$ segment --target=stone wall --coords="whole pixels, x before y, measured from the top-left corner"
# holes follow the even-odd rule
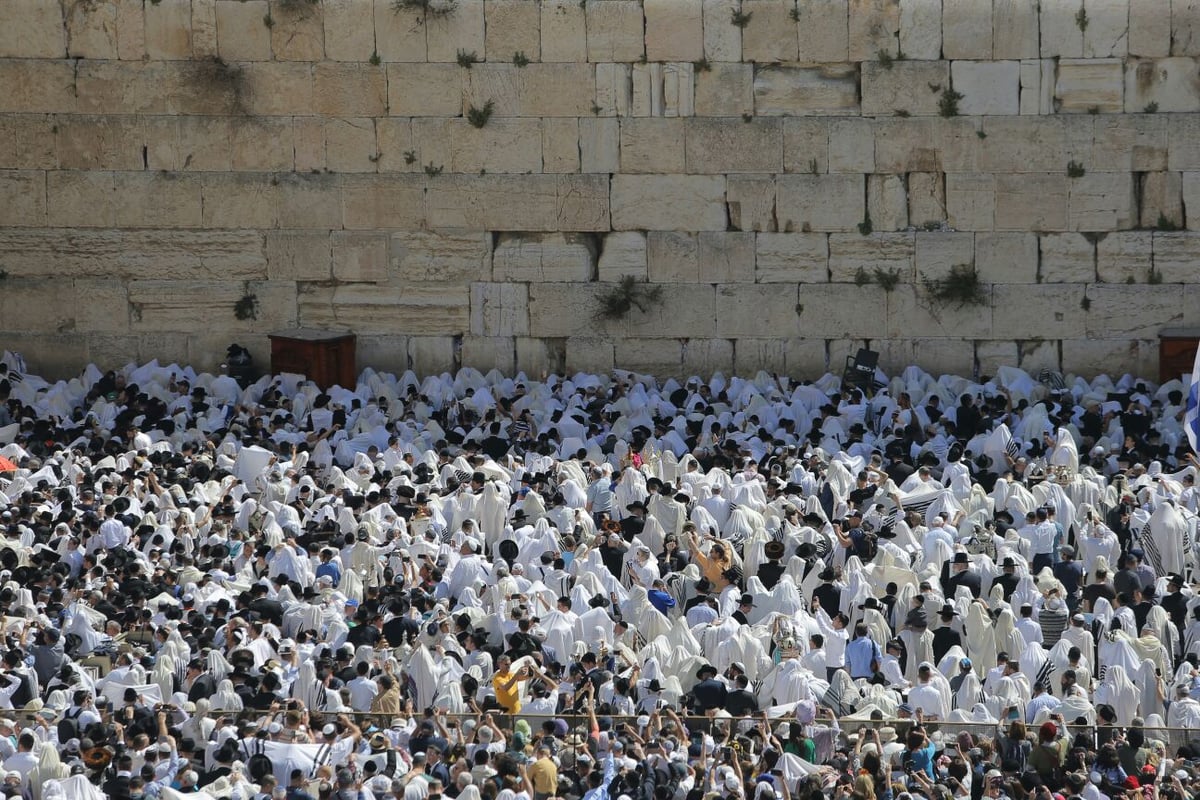
[[[1200,0],[661,0],[400,0],[289,0],[1,0],[0,18],[0,340],[47,374],[68,374],[89,360],[111,365],[154,357],[212,366],[235,339],[266,361],[267,331],[303,325],[356,331],[361,363],[428,372],[460,364],[528,370],[633,368],[667,374],[768,368],[803,375],[834,367],[863,343],[882,351],[882,365],[987,373],[1002,365],[1155,373],[1159,329],[1200,323],[1200,64]],[[981,306],[937,300],[930,282],[971,266],[984,284]],[[661,288],[636,287],[638,306],[612,320],[597,314],[627,275]]]

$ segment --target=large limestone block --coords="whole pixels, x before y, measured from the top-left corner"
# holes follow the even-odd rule
[[[1169,146],[1167,169],[1187,171],[1200,169],[1200,120],[1192,115],[1171,115],[1167,121],[1167,134]]]
[[[642,4],[636,0],[586,0],[586,28],[588,60],[594,62],[637,62],[644,54],[644,25]]]
[[[141,228],[177,228],[198,227],[202,226],[202,178],[198,175],[181,175],[150,173],[121,173],[116,176],[117,194],[124,199],[117,211],[117,224],[122,227]]]
[[[278,225],[278,215],[277,187],[273,186],[269,177],[260,173],[218,173],[202,175],[203,226],[207,228],[271,229]]]
[[[270,29],[263,23],[270,8],[265,0],[218,0],[215,5],[218,52],[221,58],[227,62],[252,61],[264,61],[272,59]],[[333,4],[327,4],[326,19],[329,19],[329,7]],[[360,3],[364,7],[369,8],[366,4]]]
[[[603,63],[595,65],[596,81],[596,95],[592,110],[598,116],[606,117],[617,116],[622,117],[631,115],[633,104],[633,83],[631,79],[632,67],[627,64],[609,64]]]
[[[803,63],[837,63],[853,60],[849,56],[849,0],[810,0],[796,5],[799,15],[796,26],[798,30],[798,60]]]
[[[604,238],[598,265],[598,277],[600,281],[616,282],[627,276],[631,276],[640,280],[647,280],[647,248],[646,233],[638,231],[625,231],[607,234]]]
[[[486,50],[491,60],[498,61],[506,58],[510,61],[519,52],[532,61],[540,60],[540,31],[541,11],[540,4],[527,2],[523,0],[486,0],[485,13],[486,28],[485,33]]]
[[[1086,3],[1087,25],[1083,32],[1083,54],[1085,58],[1125,57],[1128,53],[1131,18],[1130,0],[1090,0]]]
[[[576,336],[602,336],[610,334],[623,335],[628,327],[628,319],[608,320],[599,315],[601,293],[611,289],[611,285],[598,283],[537,282],[529,284],[529,309],[530,337],[568,337],[568,361],[571,342]],[[711,300],[708,307],[711,312]]]
[[[1128,19],[1129,23],[1128,50],[1129,55],[1140,57],[1163,57],[1171,55],[1171,20],[1161,0],[1129,0]]]
[[[538,120],[510,118],[494,119],[482,128],[475,128],[465,119],[419,118],[412,121],[413,139],[421,163],[440,165],[449,173],[517,173],[522,174],[542,171],[541,126]]]
[[[1183,228],[1184,219],[1183,190],[1182,174],[1175,172],[1152,172],[1140,176],[1140,214],[1139,227],[1146,228],[1159,227],[1164,222],[1171,226]]]
[[[504,374],[514,374],[517,369],[517,354],[513,337],[464,336],[462,340],[461,362],[464,367],[474,367],[484,372],[494,368],[499,370]]]
[[[531,64],[523,69],[511,64],[480,64],[471,69],[465,80],[467,102],[481,108],[489,99],[494,104],[496,116],[529,116],[534,117],[555,116],[578,117],[592,116],[592,106],[595,96],[595,71],[589,64]]]
[[[63,287],[54,283],[40,280],[6,279],[4,290],[0,295],[0,312],[3,316],[5,329],[17,331],[67,332],[78,329],[76,309],[70,307],[68,298],[72,298],[72,288],[68,280],[65,293]],[[117,305],[108,309],[114,316],[114,322],[120,323],[122,313],[127,320],[129,307]]]
[[[145,54],[152,60],[170,60],[189,59],[193,56],[191,39],[192,21],[190,0],[164,0],[157,4],[145,4]]]
[[[1180,300],[1179,287],[1170,285],[1119,285],[1101,284],[1088,287],[1087,294],[1091,302],[1086,318],[1086,332],[1089,338],[1156,338],[1163,327],[1184,324],[1188,310]]]
[[[875,60],[862,63],[862,112],[864,116],[913,115],[920,116],[937,114],[941,90],[950,87],[950,63],[946,61],[906,61],[893,61],[889,66]]]
[[[900,0],[899,52],[909,59],[922,60],[938,60],[942,52],[943,24],[942,20],[943,6],[942,0]]]
[[[992,29],[993,59],[1034,59],[1039,57],[1039,31],[1038,4],[1032,0],[994,0],[992,8]]]
[[[790,12],[795,6],[786,0],[741,0],[741,13],[749,16],[749,21],[742,29],[742,59],[762,63],[793,62],[797,60],[798,49],[797,23],[790,19]],[[732,19],[726,19],[728,25]]]
[[[1013,341],[991,340],[975,341],[975,359],[981,376],[994,376],[1000,367],[1012,366],[1018,363],[1019,357],[1017,343]]]
[[[117,199],[115,174],[109,171],[48,171],[46,179],[47,224],[51,227],[115,227]]]
[[[975,267],[984,282],[994,284],[1031,284],[1037,282],[1039,261],[1038,236],[1032,233],[976,233],[975,238]]]
[[[775,213],[776,209],[776,190],[774,177],[766,176],[748,176],[730,175],[728,179],[726,197],[731,228],[740,231],[749,231],[772,232],[778,230]]]
[[[1168,170],[1168,151],[1169,125],[1179,118],[1153,115],[1106,115],[1095,120],[1095,138],[1091,159],[1093,163],[1105,165],[1106,170],[1139,172]],[[1170,159],[1188,158],[1188,142],[1171,139]],[[1195,154],[1200,158],[1200,149],[1192,149]]]
[[[312,70],[308,64],[283,62],[260,62],[243,66],[242,71],[244,85],[239,99],[248,116],[274,116],[307,115],[312,114],[313,88]]]
[[[620,167],[620,130],[618,120],[614,118],[579,119],[580,133],[580,149],[581,171],[585,173],[616,173]]]
[[[47,209],[46,172],[39,170],[12,170],[0,172],[0,225],[19,227],[42,227],[46,225]]]
[[[419,154],[415,153],[412,129],[412,120],[389,118],[375,120],[376,135],[379,157],[376,164],[379,172],[405,172],[410,173],[423,171],[424,167],[420,162]],[[419,157],[410,162],[414,155]]]
[[[827,121],[813,118],[785,118],[783,122],[783,166],[785,172],[830,173],[829,154],[829,140],[830,126]],[[863,170],[850,169],[837,171],[863,172]],[[860,140],[856,145],[863,145]]]
[[[646,173],[657,174],[681,173],[685,171],[685,120],[678,118],[625,118],[620,121],[620,172],[630,174]]]
[[[720,232],[706,231],[698,234],[699,245],[698,252],[698,282],[703,283],[753,283],[756,279],[756,234],[749,232]]]
[[[293,129],[292,136],[295,148],[295,169],[299,172],[308,171],[312,173],[324,171],[326,164],[325,131],[322,119],[318,117],[298,117],[293,119]],[[390,120],[380,120],[379,135],[380,147],[384,149],[384,156],[380,161],[381,170],[385,164],[391,164],[400,155],[387,149],[395,140],[388,137],[395,132]],[[404,120],[404,131],[410,131],[408,120]],[[405,141],[405,150],[409,146],[409,142]]]
[[[758,172],[777,173],[783,170],[782,148],[783,144],[782,119],[755,119],[748,123],[740,119],[705,119],[691,118],[686,123],[686,171],[690,173],[753,173]]]
[[[464,71],[456,65],[446,64],[405,64],[388,64],[387,73],[388,107],[391,114],[399,116],[412,116],[457,117],[463,113],[463,87],[467,77]]]
[[[948,303],[930,297],[925,286],[918,284],[902,284],[886,295],[886,332],[874,335],[893,338],[934,337],[949,337],[962,339],[989,338],[993,335],[993,311],[991,305],[991,287],[985,285],[984,290],[988,302],[984,305],[958,305],[952,302]]]
[[[742,55],[742,41],[741,30],[729,23],[734,12],[739,9],[740,0],[701,0],[702,12],[704,57],[712,62],[740,62]]]
[[[193,58],[209,58],[220,57],[220,46],[218,33],[217,6],[218,0],[196,0],[192,4],[191,12],[192,32],[192,52]],[[253,38],[253,34],[246,38],[248,44]]]
[[[828,171],[832,173],[848,172],[852,173],[857,172],[870,173],[875,171],[875,126],[870,120],[853,118],[832,120],[828,122],[829,138],[828,161]]]
[[[644,4],[646,57],[652,61],[697,61],[704,57],[703,4],[697,0],[647,0]]]
[[[830,257],[830,245],[825,235],[818,233],[758,233],[755,239],[755,280],[759,283],[827,283],[829,279]]]
[[[497,281],[526,282],[581,282],[591,280],[596,272],[597,247],[594,239],[588,235],[569,233],[501,233],[498,238],[493,255],[492,278]]]
[[[629,112],[635,116],[691,116],[694,112],[694,66],[689,63],[675,63],[663,64],[652,63],[631,65],[632,82]],[[597,101],[602,114],[622,113],[620,105],[622,98],[618,95],[618,106],[609,109],[602,101],[606,98],[598,94]]]
[[[914,277],[915,234],[905,233],[875,233],[865,236],[856,233],[842,234],[830,234],[829,239],[829,268],[830,280],[835,283],[849,283],[860,281],[862,274],[875,281],[877,269],[890,276],[895,274],[901,282],[911,282]]]
[[[491,267],[491,238],[489,234],[471,231],[405,231],[391,234],[390,251],[391,275],[402,282],[414,281],[423,282],[443,281],[468,283],[488,279]]]
[[[605,374],[611,372],[615,365],[615,349],[612,340],[591,336],[572,336],[566,340],[564,351],[564,371],[584,371]]]
[[[648,304],[644,311],[635,307],[628,315],[628,328],[630,336],[696,338],[716,336],[722,311],[716,302],[717,289],[710,285],[685,284],[681,285],[664,285],[661,299],[656,303]]]
[[[954,61],[951,70],[954,90],[963,95],[958,104],[960,113],[966,115],[1016,115],[1019,111],[1020,79],[1020,63],[1016,61],[992,61],[988,62]]]
[[[322,174],[281,174],[271,179],[278,182],[276,197],[278,205],[277,215],[280,220],[286,220],[285,226],[300,229],[306,228],[327,230],[350,226],[343,219],[342,197],[340,182],[335,176]]]
[[[426,33],[425,14],[419,10],[410,9],[394,10],[391,0],[374,0],[375,50],[383,62],[425,62],[428,53]],[[392,76],[389,72],[389,83]]]
[[[546,62],[587,62],[587,30],[586,17],[583,7],[575,0],[545,0],[541,5],[540,29],[541,33],[541,59]]]
[[[987,140],[976,140],[978,171],[999,173],[1022,172],[1063,172],[1070,160],[1089,166],[1094,159],[1092,151],[1094,131],[1092,116],[1061,115],[1048,117],[1013,117],[989,119],[986,123]]]
[[[290,171],[294,163],[293,127],[285,117],[276,119],[240,120],[233,122],[230,135],[231,165],[234,170],[275,171]],[[373,151],[373,133],[371,146]]]
[[[242,327],[234,313],[234,306],[248,293],[243,282],[205,280],[181,281],[155,280],[134,280],[129,285],[129,300],[131,311],[131,329],[135,331],[199,331],[217,324]],[[274,312],[266,304],[259,302],[259,316]],[[202,302],[204,307],[202,313],[197,306]]]
[[[1097,244],[1096,276],[1099,281],[1105,283],[1123,284],[1131,280],[1135,282],[1145,280],[1153,267],[1153,234],[1148,231],[1121,231],[1110,233],[1100,238]]]
[[[974,366],[974,347],[972,342],[954,338],[922,338],[911,341],[912,363],[919,363],[933,375],[963,375],[971,372]]]
[[[140,60],[145,56],[146,52],[144,5],[140,0],[116,0],[117,14],[117,42],[118,58],[125,60]]]
[[[379,283],[387,281],[389,275],[388,264],[388,236],[383,233],[344,231],[334,231],[331,236],[333,259],[333,273],[336,280],[347,283],[362,282]]]
[[[850,61],[866,61],[874,58],[882,51],[896,56],[896,48],[900,26],[900,4],[894,0],[850,0],[848,19],[848,56]]]
[[[787,372],[786,363],[787,343],[780,339],[743,337],[734,340],[734,374],[743,375],[755,375],[759,370],[776,373]]]
[[[1062,233],[1060,234],[1043,234],[1040,238],[1040,263],[1039,280],[1044,283],[1090,283],[1096,281],[1096,248],[1092,241],[1080,233]]]
[[[1132,227],[1136,222],[1136,204],[1133,175],[1121,172],[1089,172],[1083,176],[1069,181],[1069,229],[1084,231],[1106,231]]]
[[[496,283],[479,283],[471,284],[470,333],[480,336],[504,337],[529,334],[529,305],[528,286],[524,284]]]
[[[52,169],[58,166],[54,132],[55,126],[52,117],[36,115],[0,115],[0,169],[17,169],[21,168],[42,169]]]
[[[1058,109],[1063,112],[1086,113],[1120,113],[1124,108],[1124,79],[1122,59],[1059,59],[1055,90],[1055,99]]]
[[[612,178],[612,225],[615,230],[722,230],[726,229],[725,180],[724,176],[687,176],[617,175]]]
[[[1130,373],[1139,375],[1148,374],[1141,369],[1143,362],[1139,340],[1133,339],[1117,339],[1069,338],[1062,341],[1062,360],[1065,368],[1083,374],[1101,373],[1116,374]]]
[[[107,4],[97,5],[78,3],[67,9],[66,22],[68,39],[67,44],[68,56],[78,58],[109,59],[118,59],[118,8],[116,4]]]
[[[542,160],[541,171],[548,173],[572,173],[580,171],[581,163],[579,128],[579,120],[570,118],[546,118],[541,121],[542,134],[541,151]]]
[[[362,367],[369,366],[379,371],[391,372],[398,375],[409,369],[409,337],[383,334],[361,335],[356,338],[356,355],[358,364]],[[464,351],[466,339],[471,337],[464,337]]]
[[[777,178],[777,217],[784,231],[794,230],[798,232],[817,231],[853,231],[863,221],[866,209],[862,175],[787,175]]]
[[[483,0],[456,0],[452,14],[426,14],[426,39],[428,61],[456,63],[460,52],[473,53],[481,60],[487,59],[485,36],[486,19]],[[498,59],[511,61],[512,53],[500,53]]]
[[[717,325],[717,335],[724,337],[751,336],[761,333],[763,320],[770,320],[772,331],[782,337],[793,336],[798,333],[799,318],[796,312],[798,293],[797,286],[740,284],[718,286],[716,300],[718,312]]]
[[[952,0],[942,6],[943,57],[947,59],[986,60],[993,58],[993,5],[991,0]]]
[[[273,24],[270,30],[271,46],[274,59],[280,61],[319,61],[324,59],[325,53],[324,45],[325,35],[322,12],[323,8],[320,4],[304,3],[299,5],[282,3],[276,0],[271,7]],[[381,3],[375,2],[375,12],[378,17]]]
[[[591,231],[609,230],[609,184],[606,176],[594,175],[464,176],[444,175],[429,180],[427,195],[429,224],[436,228],[463,228],[474,230],[550,231],[555,230]],[[629,229],[647,227],[630,224]],[[614,188],[614,206],[617,194]]]
[[[332,311],[336,325],[367,333],[386,333],[398,330],[418,330],[425,334],[460,334],[469,330],[469,286],[434,283],[406,283],[397,287],[385,287],[367,284],[355,284],[340,286],[333,291]]]
[[[989,173],[948,173],[945,180],[945,218],[950,226],[958,230],[985,231],[991,230],[995,223],[996,197],[995,176]],[[920,224],[923,220],[914,220],[914,224]]]
[[[1171,0],[1171,56],[1193,56],[1200,55],[1200,3],[1195,0]],[[1163,13],[1165,9],[1159,8],[1159,14]]]
[[[1050,114],[1054,112],[1054,85],[1056,78],[1056,65],[1053,59],[1028,59],[1021,62],[1020,74],[1021,84],[1020,115],[1029,115]]]
[[[650,231],[647,235],[647,276],[650,283],[691,283],[700,282],[698,235],[684,232],[666,231]]]
[[[341,224],[326,225],[331,228],[344,227],[351,230],[370,230],[380,228],[421,228],[426,223],[425,184],[422,176],[389,176],[383,181],[370,177],[346,182],[341,191]],[[321,202],[329,195],[337,196],[330,186],[323,186],[319,175],[307,180],[298,180],[295,187],[289,190],[297,207],[307,199],[311,202]],[[307,221],[314,223],[325,219],[327,211],[323,207],[315,219],[310,214]],[[321,227],[312,223],[302,227]]]
[[[946,220],[947,216],[946,186],[942,176],[935,173],[913,172],[908,175],[908,193],[909,207],[908,214],[911,225],[922,227],[928,224],[936,224]]]
[[[614,344],[616,364],[636,372],[658,375],[682,377],[686,372],[683,363],[683,344],[677,340],[658,339],[631,340],[617,339]]]
[[[737,117],[754,111],[754,93],[753,88],[754,66],[750,64],[732,63],[712,63],[707,71],[703,70],[697,71],[695,78],[695,111],[697,116]]]
[[[980,146],[975,121],[962,118],[927,117],[910,119],[885,119],[877,121],[874,126],[874,171],[894,173],[921,172],[966,172],[979,170]]]
[[[859,113],[857,70],[853,65],[826,65],[818,67],[800,67],[782,66],[756,67],[754,82],[755,107],[757,115],[774,115],[793,116],[806,115],[829,116],[850,115]]]
[[[366,64],[323,62],[314,66],[314,110],[320,115],[337,117],[342,116],[384,116],[387,102],[387,83],[383,68]]]
[[[332,279],[332,251],[330,235],[324,232],[296,231],[271,231],[266,234],[265,252],[267,261],[267,272],[270,280],[309,281],[326,282]]]
[[[365,0],[326,0],[323,4],[324,46],[326,57],[331,60],[361,62],[367,60],[377,50],[376,40],[374,4]]]
[[[878,286],[856,286],[852,284],[813,284],[799,286],[797,315],[800,335],[804,337],[833,339],[846,338],[881,338],[887,335],[887,310],[891,295]]]
[[[1154,268],[1165,283],[1191,283],[1196,281],[1198,257],[1200,257],[1200,236],[1190,232],[1154,232],[1153,237],[1153,256]],[[1136,277],[1139,281],[1150,273],[1146,271]]]
[[[67,56],[67,39],[62,6],[58,3],[41,0],[9,0],[4,7],[4,20],[0,27],[0,58],[61,58]]]
[[[1080,21],[1080,5],[1068,2],[1049,2],[1039,4],[1040,16],[1039,20],[1040,32],[1040,54],[1042,58],[1083,58],[1083,26]]]
[[[908,208],[907,191],[903,177],[895,175],[869,175],[867,188],[868,202],[868,210],[874,229],[882,231],[896,231],[906,229],[909,224],[907,213]]]
[[[999,175],[996,179],[995,231],[1059,231],[1067,229],[1067,207],[1068,191],[1066,175],[1029,173],[1014,175]]]
[[[460,337],[451,335],[449,336],[415,336],[408,338],[408,365],[416,374],[423,375],[439,374],[446,371],[455,371],[461,364],[461,351],[459,347]]]
[[[955,267],[973,266],[974,254],[974,235],[970,233],[954,232],[924,232],[918,231],[915,235],[915,255],[916,279],[923,284],[927,280],[940,280],[946,278]]]
[[[97,230],[54,230],[12,229],[0,232],[0,245],[5,253],[5,267],[13,276],[133,278],[254,280],[266,277],[266,263],[262,249],[262,235],[256,232],[240,231]]]
[[[1185,208],[1200,208],[1200,173],[1194,172],[1184,172],[1182,176],[1182,194]],[[1200,215],[1193,215],[1191,219],[1187,219],[1187,228],[1194,230],[1200,227]]]
[[[75,330],[86,332],[123,333],[129,330],[130,314],[127,285],[119,280],[80,278],[73,281],[75,302],[69,306],[74,312]],[[60,296],[43,308],[51,308],[62,305]],[[42,285],[50,287],[54,292],[61,292],[59,288],[50,283],[42,281]]]
[[[1196,79],[1196,61],[1191,58],[1164,58],[1156,60],[1142,59],[1130,59],[1125,66],[1125,112],[1138,113],[1154,109],[1163,112],[1194,112],[1200,109],[1200,87]]]

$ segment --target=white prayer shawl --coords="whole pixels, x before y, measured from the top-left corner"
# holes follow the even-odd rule
[[[1095,701],[1097,705],[1104,704],[1110,705],[1116,713],[1115,725],[1128,726],[1137,715],[1140,701],[1139,692],[1137,688],[1128,677],[1125,668],[1120,665],[1106,666],[1104,677],[1095,693]]]
[[[1149,518],[1147,527],[1143,528],[1141,539],[1147,557],[1156,574],[1161,576],[1173,573],[1183,573],[1191,561],[1191,553],[1192,545],[1188,523],[1181,512],[1172,503],[1160,503]]]
[[[211,707],[212,711],[231,712],[235,712],[243,710],[243,704],[241,699],[236,693],[230,680],[226,679],[219,682],[216,695],[212,698]]]
[[[1165,711],[1162,701],[1158,698],[1159,679],[1156,674],[1157,667],[1153,661],[1145,658],[1141,664],[1137,673],[1137,680],[1136,685],[1139,690],[1139,714],[1144,717],[1153,714],[1161,714]]]

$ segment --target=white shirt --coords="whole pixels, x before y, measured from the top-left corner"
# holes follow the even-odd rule
[[[910,691],[908,697],[908,703],[913,707],[914,711],[921,710],[926,717],[935,717],[942,720],[946,719],[948,713],[941,693],[934,685],[927,683],[918,686]]]
[[[845,650],[849,637],[849,631],[845,628],[837,629],[833,626],[828,614],[822,609],[818,609],[816,619],[825,638],[824,647],[827,668],[837,668],[845,666]]]
[[[379,690],[376,682],[362,676],[358,676],[346,684],[350,697],[350,705],[357,712],[368,712],[374,699],[378,694]]]
[[[1040,624],[1035,621],[1031,618],[1022,617],[1016,622],[1014,626],[1021,634],[1027,644],[1041,644],[1043,640]]]

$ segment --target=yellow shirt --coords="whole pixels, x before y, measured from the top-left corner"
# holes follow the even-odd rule
[[[515,676],[510,670],[503,673],[496,673],[493,678],[493,688],[499,705],[511,714],[518,714],[521,708],[520,697],[520,691],[522,680],[516,679],[507,690],[503,687]]]
[[[557,793],[558,780],[557,775],[557,768],[551,758],[543,757],[530,766],[528,773],[535,793],[553,795]]]

